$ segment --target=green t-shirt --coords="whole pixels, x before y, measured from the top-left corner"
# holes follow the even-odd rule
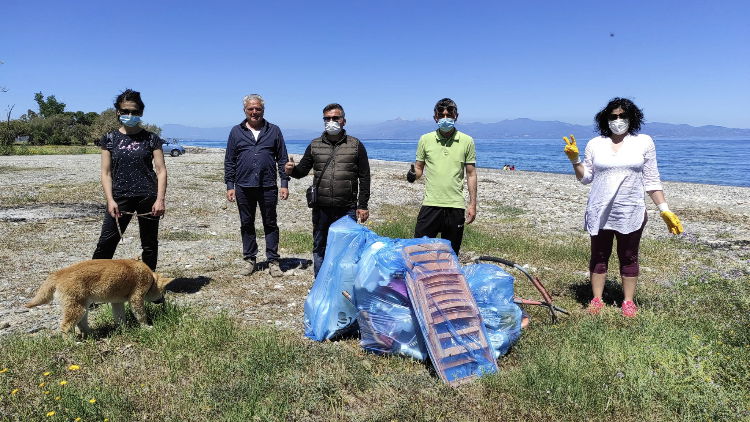
[[[419,141],[416,154],[416,160],[425,162],[425,170],[426,184],[423,205],[465,209],[465,202],[463,192],[465,164],[476,164],[476,152],[473,138],[457,130],[450,138],[444,138],[438,130],[422,135]]]

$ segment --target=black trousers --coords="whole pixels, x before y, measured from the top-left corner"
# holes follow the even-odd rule
[[[243,248],[243,258],[248,259],[255,259],[258,252],[255,224],[256,209],[260,208],[265,237],[266,249],[266,256],[268,261],[278,261],[279,229],[277,223],[278,188],[274,186],[270,187],[243,187],[235,186],[235,195],[240,217]]]
[[[138,217],[139,232],[142,250],[142,260],[152,271],[156,269],[158,254],[158,235],[159,217],[149,216]],[[112,259],[120,239],[116,220],[106,211],[99,239],[92,259]],[[126,198],[115,198],[120,211],[123,215],[119,218],[119,225],[124,234],[132,218],[131,214],[123,214],[127,212],[135,212],[139,214],[150,213],[156,197],[128,197]]]
[[[432,238],[436,238],[439,232],[441,238],[445,239],[450,241],[454,252],[458,255],[461,245],[463,236],[465,219],[465,210],[458,208],[439,207],[433,206],[422,206],[419,213],[415,230],[414,238],[419,238],[425,236]]]

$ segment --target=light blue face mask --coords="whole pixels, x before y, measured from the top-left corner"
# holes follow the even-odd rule
[[[120,115],[119,118],[120,122],[124,125],[130,127],[134,127],[138,125],[141,121],[141,120],[140,116],[130,115]]]
[[[451,131],[454,127],[455,123],[455,119],[451,118],[440,118],[437,123],[439,128],[442,132],[447,132]]]

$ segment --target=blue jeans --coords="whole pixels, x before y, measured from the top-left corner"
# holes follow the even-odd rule
[[[235,186],[235,195],[240,217],[244,259],[255,259],[258,252],[256,237],[255,221],[256,207],[260,208],[265,237],[267,261],[278,261],[279,230],[277,223],[277,214],[276,209],[278,201],[278,190],[277,186],[269,187],[243,187]]]
[[[330,225],[342,217],[347,215],[356,221],[356,210],[348,207],[316,207],[312,209],[313,237],[313,252],[314,274],[317,275],[322,265],[324,259],[327,242],[327,238]]]

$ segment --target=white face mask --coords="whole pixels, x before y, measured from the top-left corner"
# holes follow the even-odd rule
[[[628,132],[629,124],[629,119],[617,119],[613,121],[609,121],[609,127],[613,134],[618,135],[622,135]]]
[[[340,133],[341,131],[341,126],[339,122],[332,121],[329,121],[325,122],[325,130],[327,134],[334,136]]]

